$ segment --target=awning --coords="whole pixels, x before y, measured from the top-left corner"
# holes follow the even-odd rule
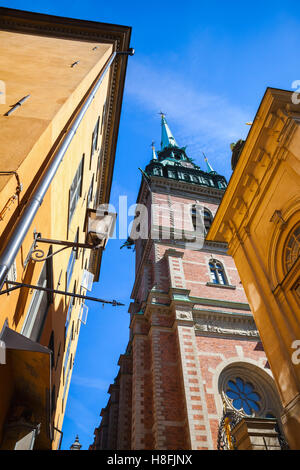
[[[6,353],[5,364],[0,364],[0,395],[3,399],[0,411],[0,426],[2,430],[2,442],[1,447],[5,449],[19,447],[17,443],[34,430],[40,431],[33,433],[36,437],[33,449],[51,449],[51,433],[50,429],[51,417],[51,350],[33,341],[5,326],[0,336],[0,340],[5,343]]]

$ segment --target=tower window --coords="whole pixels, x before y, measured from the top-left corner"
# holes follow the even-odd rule
[[[203,216],[204,220],[205,234],[207,234],[209,230],[212,223],[213,217],[211,213],[208,209],[204,209],[204,213]]]
[[[224,268],[222,264],[219,261],[215,260],[210,260],[209,265],[211,278],[211,282],[215,284],[226,285],[228,285],[228,283]]]
[[[199,217],[200,213],[203,221],[204,229],[204,234],[205,236],[208,232],[212,223],[213,217],[211,213],[208,209],[204,208],[203,212],[201,211],[202,207],[201,206],[193,205],[191,210],[191,214],[193,226],[196,231],[197,223],[197,214]]]
[[[194,229],[196,229],[197,223],[197,206],[195,205],[193,205],[191,211],[192,222]]]

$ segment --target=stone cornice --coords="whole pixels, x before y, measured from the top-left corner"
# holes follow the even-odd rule
[[[152,188],[155,192],[155,188],[159,188],[159,192],[163,194],[169,194],[170,189],[172,189],[172,195],[179,195],[180,197],[187,198],[193,200],[195,199],[195,196],[206,197],[208,202],[212,202],[212,198],[214,198],[217,204],[221,201],[224,194],[224,189],[219,189],[207,186],[203,186],[199,184],[195,184],[184,181],[174,180],[167,178],[156,176],[151,175]]]
[[[201,306],[205,305],[215,307],[221,307],[236,310],[240,310],[244,311],[251,312],[249,304],[247,303],[222,300],[211,298],[206,298],[191,296],[187,295],[190,290],[184,289],[174,288],[170,288],[169,292],[165,292],[155,288],[155,285],[149,293],[147,300],[147,305],[157,307],[155,306],[160,306],[166,308],[170,305],[169,300],[177,294],[182,294],[185,298],[180,299],[180,303],[185,302],[189,304],[193,304],[197,310],[197,306]],[[153,302],[153,297],[165,298],[168,303],[164,304]],[[248,315],[252,316],[252,312]]]
[[[236,309],[248,311],[251,311],[249,304],[240,302],[226,301],[215,299],[208,298],[192,297],[191,295],[190,300],[194,301],[195,305],[219,306],[232,309]]]
[[[202,248],[195,248],[195,251],[214,252],[217,250],[218,252],[222,252],[222,255],[227,255],[227,243],[215,241],[209,241],[205,240]],[[174,239],[153,239],[154,242],[158,244],[165,245],[171,245],[177,248],[184,249],[188,249],[192,250],[193,249],[191,245],[192,242],[184,241],[186,240]],[[186,247],[187,243],[190,246]]]
[[[56,37],[70,38],[95,41],[100,40],[110,43],[116,41],[123,42],[127,42],[126,36],[131,35],[131,27],[78,19],[63,17],[13,9],[0,7],[0,28],[3,30],[19,32],[23,33],[45,35]]]

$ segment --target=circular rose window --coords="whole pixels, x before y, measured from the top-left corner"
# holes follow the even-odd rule
[[[232,405],[236,410],[241,411],[248,415],[259,412],[260,408],[259,401],[260,403],[260,396],[255,392],[254,387],[251,383],[245,381],[239,377],[228,381],[226,391],[226,396],[231,399]]]

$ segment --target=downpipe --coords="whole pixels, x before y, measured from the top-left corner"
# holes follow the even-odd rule
[[[117,55],[134,55],[134,50],[130,48],[128,52],[113,52],[100,76],[94,86],[79,113],[74,122],[66,134],[59,146],[33,194],[29,199],[19,219],[16,223],[11,234],[5,244],[0,256],[0,291],[2,288],[7,276],[8,272],[14,261],[25,237],[28,231],[48,189],[52,181],[75,134],[86,112],[93,100],[105,76],[114,60]]]

